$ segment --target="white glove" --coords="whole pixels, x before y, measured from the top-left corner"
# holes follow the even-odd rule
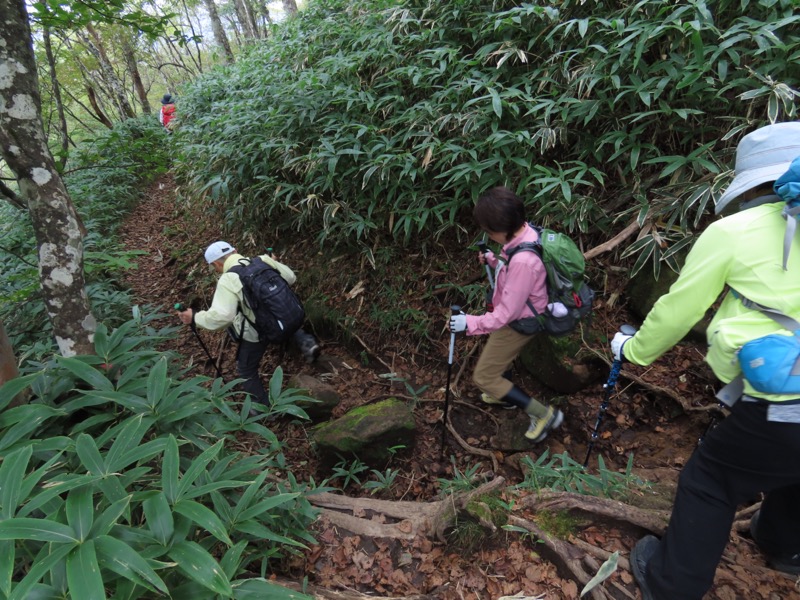
[[[624,361],[625,359],[623,351],[623,345],[634,336],[628,335],[621,332],[617,332],[611,342],[611,349],[615,360]]]
[[[449,324],[450,331],[453,333],[457,333],[461,332],[466,331],[467,327],[466,314],[459,314],[451,316]]]

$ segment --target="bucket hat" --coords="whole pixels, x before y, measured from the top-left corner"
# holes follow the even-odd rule
[[[749,190],[768,182],[776,180],[787,171],[794,158],[800,155],[800,122],[786,122],[764,126],[744,136],[737,146],[735,165],[735,176],[728,188],[716,201],[715,213],[720,214],[731,201]]]
[[[170,94],[166,93],[168,94],[164,94],[161,101],[162,104],[169,104],[172,102],[172,98]]]
[[[205,260],[210,264],[226,256],[235,250],[231,245],[223,241],[218,241],[211,244],[205,251]]]

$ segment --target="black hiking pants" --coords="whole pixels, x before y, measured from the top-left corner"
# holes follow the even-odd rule
[[[646,576],[653,595],[660,600],[700,600],[713,584],[715,571],[726,546],[737,506],[757,499],[760,492],[766,493],[759,520],[759,539],[769,540],[770,547],[765,549],[770,555],[793,554],[800,552],[800,432],[800,424],[767,421],[767,406],[759,403],[740,401],[733,406],[731,414],[707,434],[682,471],[668,529],[657,550],[647,565]]]
[[[240,377],[246,380],[242,385],[244,391],[252,395],[254,400],[266,406],[269,406],[269,397],[264,387],[259,374],[259,369],[260,363],[269,345],[267,342],[254,342],[242,340],[238,349],[237,362],[237,369]]]

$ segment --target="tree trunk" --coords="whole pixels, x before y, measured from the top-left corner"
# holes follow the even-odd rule
[[[113,128],[113,124],[109,118],[105,114],[99,105],[96,93],[93,87],[87,83],[86,86],[87,95],[94,111],[93,116],[110,129]]]
[[[105,82],[111,89],[116,102],[119,108],[121,119],[134,118],[136,115],[128,100],[126,91],[122,82],[119,78],[114,70],[99,36],[93,26],[89,23],[85,27],[91,38],[81,32],[77,32],[89,51],[99,63],[103,76]]]
[[[246,7],[243,0],[234,0],[234,5],[238,20],[246,41],[253,40],[256,36],[251,24]]]
[[[126,66],[133,82],[135,91],[144,114],[151,115],[152,112],[141,77],[133,45],[127,36],[127,32],[123,32],[122,37],[121,44]]]
[[[0,0],[0,73],[6,74],[0,80],[0,152],[18,180],[21,195],[28,206],[39,250],[39,272],[45,306],[52,323],[57,344],[63,356],[92,352],[93,336],[96,326],[84,285],[82,225],[64,185],[57,171],[44,134],[41,118],[41,102],[30,28],[24,0]]]
[[[222,47],[224,54],[224,59],[226,63],[230,64],[234,63],[235,59],[218,13],[214,0],[203,0],[210,18],[213,32],[217,44]]]
[[[60,173],[66,163],[69,144],[69,139],[68,128],[59,83],[57,77],[55,60],[53,52],[49,27],[43,24],[43,38],[53,93],[53,97],[56,107],[59,120],[59,127],[61,139],[61,146],[62,156],[57,166]]]
[[[292,15],[296,14],[298,10],[297,5],[295,0],[282,0],[284,10],[287,15]]]
[[[258,22],[256,13],[255,8],[253,4],[250,0],[241,0],[245,10],[245,13],[248,19],[250,28],[253,32],[254,38],[258,38],[262,37],[261,32],[258,26]]]
[[[257,4],[258,12],[261,17],[262,21],[262,37],[265,39],[269,37],[269,29],[272,22],[269,10],[267,4],[265,0],[257,0]]]

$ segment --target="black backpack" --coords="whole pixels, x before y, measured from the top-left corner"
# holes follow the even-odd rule
[[[238,274],[243,286],[243,300],[255,315],[255,322],[251,321],[243,312],[243,316],[256,330],[261,341],[278,344],[288,341],[302,325],[305,319],[305,313],[301,302],[277,269],[270,266],[258,257],[253,257],[248,264],[244,260],[240,260],[238,265],[231,267],[230,271]]]

